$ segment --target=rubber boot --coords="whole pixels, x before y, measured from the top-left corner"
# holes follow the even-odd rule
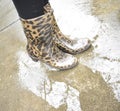
[[[59,49],[53,41],[54,41],[52,24],[53,18],[52,16],[53,14],[52,10],[51,12],[46,13],[43,15],[36,18],[30,19],[22,19],[21,17],[21,23],[22,21],[24,31],[27,38],[27,50],[30,57],[35,61],[41,61],[49,65],[50,66],[60,70],[63,70],[72,68],[78,64],[77,58],[76,58],[72,55],[66,53]]]
[[[52,22],[53,28],[53,33],[56,38],[55,37],[55,41],[54,41],[57,46],[63,51],[67,53],[74,54],[72,55],[77,54],[78,54],[82,52],[87,50],[91,45],[90,40],[86,38],[82,38],[78,40],[72,40],[68,37],[63,34],[60,30],[55,19],[54,15],[52,15],[53,17],[53,24]],[[45,13],[49,12],[53,10],[50,5],[50,3],[49,3],[44,6],[45,12]]]

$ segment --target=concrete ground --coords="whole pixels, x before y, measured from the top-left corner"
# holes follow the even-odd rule
[[[27,54],[25,49],[26,43],[26,39],[16,12],[11,0],[0,0],[0,111],[120,111],[120,46],[120,0],[54,0],[50,1],[53,8],[58,23],[63,33],[70,35],[71,39],[79,39],[83,37],[88,37],[92,42],[92,47],[88,50],[81,54],[76,56],[79,61],[79,65],[71,70],[56,72],[57,71],[52,71],[46,67],[40,62],[33,62]]]

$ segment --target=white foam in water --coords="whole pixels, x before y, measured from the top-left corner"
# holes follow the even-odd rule
[[[49,105],[50,105],[57,109],[58,108],[62,105],[65,104],[67,105],[67,111],[81,111],[79,96],[80,95],[78,90],[75,89],[68,85],[63,82],[59,82],[52,80],[49,79],[46,73],[45,68],[43,68],[39,62],[33,62],[27,54],[27,53],[21,51],[17,53],[18,57],[18,60],[19,72],[18,72],[20,84],[25,88],[32,92],[36,95],[40,97],[49,103]]]
[[[107,57],[112,60],[112,59],[117,60],[119,60],[120,58],[120,32],[119,28],[120,30],[120,25],[118,23],[120,22],[116,22],[115,24],[115,21],[113,26],[112,24],[111,26],[112,22],[114,21],[111,22],[112,21],[109,21],[111,24],[107,23],[105,23],[101,24],[101,30],[99,32],[99,37],[95,43],[94,45],[97,45],[97,48],[95,48],[94,52],[100,54],[101,57]]]

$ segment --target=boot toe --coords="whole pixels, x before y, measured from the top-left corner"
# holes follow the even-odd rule
[[[66,54],[66,57],[65,57],[61,59],[56,63],[56,67],[57,67],[61,70],[71,69],[71,68],[75,67],[78,63],[78,62],[77,58],[69,54]]]
[[[73,46],[74,51],[75,49],[78,50],[83,48],[83,49],[87,48],[85,47],[90,45],[90,40],[86,38],[82,39],[77,40],[77,41]]]
[[[78,54],[82,52],[87,50],[91,45],[91,43],[89,39],[85,38],[78,40],[76,44],[73,45],[73,50],[76,50],[76,54]]]

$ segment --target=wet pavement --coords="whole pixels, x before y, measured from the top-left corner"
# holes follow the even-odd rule
[[[33,62],[27,54],[25,49],[26,43],[26,39],[24,34],[14,6],[10,0],[0,0],[0,37],[0,111],[120,111],[120,51],[120,0],[68,0],[50,0],[52,6],[59,26],[64,34],[70,35],[71,39],[87,37],[92,41],[92,47],[88,50],[80,55],[76,55],[79,61],[79,65],[72,69],[58,72],[52,71],[41,62]]]

